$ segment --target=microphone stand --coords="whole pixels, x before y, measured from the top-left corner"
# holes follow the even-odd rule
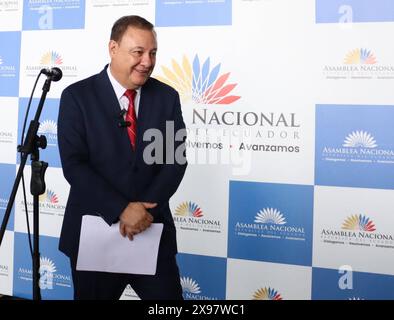
[[[21,154],[21,161],[8,203],[1,227],[0,232],[0,247],[4,235],[14,201],[27,159],[29,154],[31,155],[31,166],[32,172],[31,176],[30,191],[33,196],[33,254],[32,261],[33,283],[33,300],[41,300],[39,284],[40,252],[39,254],[39,195],[43,194],[46,188],[44,178],[45,172],[49,164],[39,160],[39,148],[45,149],[47,145],[47,141],[45,136],[36,136],[40,125],[39,120],[46,96],[50,89],[51,81],[54,80],[52,76],[48,76],[44,84],[42,94],[34,119],[30,123],[28,131],[23,146],[18,146],[18,150]]]

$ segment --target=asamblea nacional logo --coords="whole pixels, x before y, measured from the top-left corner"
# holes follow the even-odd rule
[[[46,189],[45,193],[39,196],[40,201],[49,203],[53,204],[57,204],[59,202],[58,197],[55,193],[55,192],[49,189]]]
[[[54,66],[60,66],[64,63],[63,62],[62,58],[58,52],[52,51],[50,51],[42,55],[41,62],[40,60],[41,65]]]
[[[47,289],[53,289],[53,276],[56,271],[56,267],[53,261],[46,257],[40,257],[40,266],[39,270],[40,276],[39,285],[42,290]]]
[[[394,150],[389,148],[380,148],[377,142],[371,133],[363,130],[357,130],[349,133],[344,139],[341,144],[336,145],[324,146],[322,152],[322,161],[345,162],[379,163],[390,164],[394,164]]]
[[[57,67],[62,70],[64,77],[77,77],[78,73],[77,66],[75,65],[71,65],[64,63],[64,59],[60,53],[53,50],[51,50],[46,52],[41,56],[39,64],[35,65],[27,65],[25,70],[26,76],[31,77],[36,77],[42,68],[48,68]]]
[[[348,135],[345,140],[343,146],[346,147],[351,147],[355,148],[359,147],[370,148],[376,148],[377,146],[376,142],[372,136],[368,133],[363,131],[355,131]]]
[[[278,292],[278,291],[273,288],[269,287],[265,287],[263,288],[257,289],[253,295],[253,300],[283,300],[282,296]]]
[[[19,93],[20,67],[20,59],[21,37],[21,32],[10,31],[10,32],[5,31],[0,33],[0,96],[11,97],[18,97]],[[6,2],[11,2],[9,1],[0,1],[0,16],[3,14],[8,15],[7,12],[1,14],[1,6]]]
[[[280,225],[286,224],[285,218],[283,216],[277,209],[270,208],[266,208],[264,209],[259,211],[256,216],[254,222],[259,223],[268,223]]]
[[[60,198],[55,191],[47,187],[45,193],[39,196],[39,206],[40,214],[44,214],[49,216],[60,217],[64,217],[65,205],[64,200]],[[33,211],[33,204],[32,200],[27,202],[29,213]],[[21,205],[21,212],[25,212],[24,204],[24,200],[21,200],[20,207]]]
[[[221,220],[210,219],[205,216],[201,208],[197,204],[190,201],[186,201],[178,205],[175,211],[173,218],[176,226],[181,229],[186,230],[201,232],[208,232],[221,233],[222,231]]]
[[[6,144],[13,143],[14,141],[14,136],[13,132],[9,131],[5,131],[0,129],[0,143],[8,143]]]
[[[182,287],[184,299],[189,300],[217,300],[217,298],[205,296],[202,291],[202,290],[199,285],[195,280],[190,277],[181,277],[180,281]]]
[[[11,64],[7,64],[6,60],[1,57],[3,56],[0,56],[0,79],[1,77],[6,78],[14,78],[17,76],[16,71],[16,66]]]
[[[47,144],[48,146],[57,147],[57,123],[53,120],[47,119],[42,122],[41,122],[38,130],[38,134],[45,135],[47,139]]]
[[[51,290],[55,289],[55,286],[71,288],[71,276],[58,273],[57,267],[53,260],[44,256],[40,256],[40,263],[39,274],[40,272],[39,286],[41,290]],[[18,270],[18,279],[30,282],[32,281],[32,268],[26,268],[20,267]]]
[[[8,265],[4,265],[0,264],[0,276],[7,277],[9,276],[9,269]]]
[[[350,65],[360,64],[363,65],[373,65],[377,63],[376,59],[373,53],[369,50],[361,48],[362,49],[357,49],[353,50],[347,54],[344,63]]]
[[[359,230],[368,232],[372,232],[376,230],[375,227],[374,223],[368,217],[360,215],[352,215],[346,219],[342,225],[342,229],[347,230]]]
[[[325,243],[336,245],[354,246],[373,247],[379,248],[394,249],[394,235],[390,234],[380,233],[376,227],[375,224],[368,216],[360,214],[354,214],[347,217],[343,222],[341,228],[322,228],[320,232],[321,240]]]
[[[0,210],[6,210],[8,203],[8,199],[7,199],[0,197]]]
[[[379,63],[375,55],[371,50],[364,48],[356,48],[348,52],[345,57],[342,64],[336,65],[325,65],[323,68],[323,73],[327,79],[394,79],[394,65],[384,64]]]
[[[278,239],[283,239],[293,241],[305,241],[306,239],[305,231],[303,226],[288,225],[285,216],[278,209],[266,207],[259,211],[255,216],[253,222],[238,221],[235,225],[235,235],[242,237],[256,237]]]
[[[230,92],[235,88],[237,84],[226,84],[231,72],[220,75],[219,76],[221,64],[218,64],[211,69],[211,65],[209,56],[202,64],[200,60],[197,54],[196,54],[193,60],[193,64],[191,64],[188,58],[184,56],[181,64],[173,59],[172,62],[172,70],[162,65],[162,70],[165,76],[158,76],[157,79],[175,88],[179,93],[183,102],[187,102],[190,100],[197,104],[230,104],[240,99],[240,96],[230,95]]]
[[[216,161],[219,157],[221,164],[232,164],[236,162],[242,162],[246,172],[251,161],[250,156],[252,152],[295,153],[300,153],[299,138],[300,125],[296,112],[281,112],[276,109],[266,112],[256,111],[262,108],[244,106],[238,91],[238,83],[232,81],[230,72],[221,73],[221,63],[212,64],[210,57],[201,60],[197,53],[192,60],[184,55],[182,61],[172,59],[171,66],[162,66],[162,75],[155,77],[159,80],[175,88],[180,94],[185,119],[188,123],[187,128],[188,135],[186,145],[189,151],[188,157],[189,163],[194,163],[194,152],[209,156],[200,158]],[[208,153],[210,151],[216,151],[219,155]],[[200,159],[197,154],[195,158]]]
[[[182,277],[181,280],[181,284],[183,291],[188,293],[197,294],[201,293],[199,286],[196,281],[195,282],[192,278],[186,277]]]

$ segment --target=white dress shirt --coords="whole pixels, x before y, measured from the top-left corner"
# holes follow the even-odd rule
[[[121,110],[123,109],[128,110],[128,106],[129,102],[128,99],[124,94],[126,90],[113,76],[111,73],[110,68],[110,64],[107,69],[107,73],[110,81],[115,92],[117,98],[119,102],[119,105]],[[141,91],[141,87],[138,87],[140,88],[134,90],[136,90],[136,95],[134,101],[134,105],[137,118],[138,118],[138,114],[139,106]]]

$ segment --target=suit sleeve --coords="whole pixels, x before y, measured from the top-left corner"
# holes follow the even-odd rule
[[[58,123],[58,139],[60,156],[64,175],[71,187],[70,191],[74,196],[71,204],[77,205],[85,210],[81,214],[95,214],[99,215],[110,225],[118,220],[119,215],[127,205],[129,201],[112,187],[109,183],[93,169],[89,162],[90,155],[87,140],[87,136],[84,116],[70,89],[65,89],[61,95]]]
[[[178,132],[183,139],[175,139],[175,141],[167,141],[166,143],[174,143],[174,155],[173,159],[175,159],[174,163],[164,163],[159,173],[152,182],[143,196],[141,201],[158,203],[159,205],[168,202],[169,200],[178,188],[183,178],[187,166],[185,145],[186,135],[185,125],[183,120],[180,102],[178,93],[176,96],[174,102],[172,119],[174,122],[175,136]]]

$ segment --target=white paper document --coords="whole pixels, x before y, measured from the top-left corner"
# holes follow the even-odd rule
[[[122,236],[119,231],[119,223],[109,226],[101,217],[88,215],[84,215],[82,221],[79,250],[76,269],[82,271],[97,271],[119,273],[154,275],[156,272],[158,252],[163,227],[163,223],[152,223],[150,227],[141,233],[134,236],[132,242],[128,238]]]

